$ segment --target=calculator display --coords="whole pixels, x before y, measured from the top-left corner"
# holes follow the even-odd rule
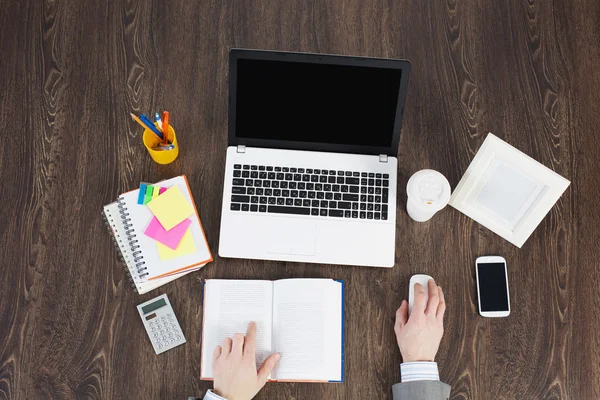
[[[162,297],[161,299],[142,307],[142,311],[145,315],[146,314],[167,305],[166,301]]]

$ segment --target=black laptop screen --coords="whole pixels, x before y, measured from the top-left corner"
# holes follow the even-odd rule
[[[237,59],[237,97],[236,101],[235,136],[242,138],[351,145],[387,147],[391,146],[402,72],[398,69],[297,62]]]

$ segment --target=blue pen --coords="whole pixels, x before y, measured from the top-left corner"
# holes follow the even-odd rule
[[[155,122],[157,122],[160,129],[162,130],[162,121],[160,116],[158,112],[156,112],[155,115]]]
[[[156,127],[148,117],[144,114],[143,113],[140,117],[140,118],[148,127],[150,129],[161,139],[163,139],[163,135]]]

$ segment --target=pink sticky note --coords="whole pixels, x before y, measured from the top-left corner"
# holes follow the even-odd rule
[[[177,248],[181,240],[192,221],[189,219],[185,219],[177,225],[172,228],[168,231],[165,230],[156,217],[154,217],[145,231],[144,234],[157,241],[174,250]]]
[[[159,193],[159,195],[166,191],[167,189],[163,187],[161,187]]]

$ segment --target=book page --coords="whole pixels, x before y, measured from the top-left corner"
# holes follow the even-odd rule
[[[342,327],[342,283],[328,279],[288,279],[274,282],[273,309],[273,352],[281,353],[281,358],[272,375],[275,380],[305,380],[338,381],[342,380],[342,340],[343,336]]]
[[[217,346],[222,344],[224,338],[231,337],[236,333],[246,334],[248,323],[252,321],[256,321],[257,327],[256,360],[258,368],[271,353],[272,289],[273,285],[272,281],[238,280],[207,280],[205,284],[202,347],[201,378],[212,378],[212,359],[214,350]]]

